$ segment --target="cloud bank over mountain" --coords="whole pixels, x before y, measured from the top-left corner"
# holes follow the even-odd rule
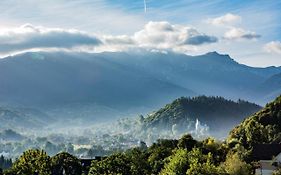
[[[144,29],[140,31],[135,33],[136,34],[132,37],[135,39],[139,46],[146,46],[164,48],[172,48],[176,46],[179,47],[179,46],[188,45],[198,45],[212,43],[217,42],[218,39],[216,37],[207,35],[199,32],[198,33],[197,29],[180,25],[173,25],[169,23],[164,21],[165,22],[149,22],[149,23],[145,25]]]
[[[207,2],[203,1],[196,2],[183,0],[177,1],[147,1],[147,10],[144,14],[144,5],[143,1],[139,1],[79,0],[71,1],[63,0],[57,1],[15,0],[11,1],[7,0],[2,0],[0,3],[0,30],[6,29],[17,28],[23,24],[27,23],[31,23],[34,27],[43,26],[48,29],[59,28],[63,30],[75,29],[78,31],[87,31],[86,35],[94,36],[99,39],[102,43],[97,45],[90,42],[82,43],[74,43],[76,45],[55,47],[45,46],[49,41],[42,40],[41,44],[45,43],[42,47],[34,48],[27,43],[25,47],[16,45],[14,50],[3,53],[8,47],[6,44],[1,44],[0,57],[30,50],[70,50],[90,52],[136,50],[152,50],[164,52],[170,50],[191,55],[198,55],[213,51],[231,55],[237,61],[244,64],[261,67],[268,66],[281,66],[281,61],[278,54],[270,52],[263,48],[265,44],[274,41],[281,41],[280,28],[281,2],[277,1],[247,1],[222,3],[218,1]],[[151,20],[159,26],[161,21],[170,25],[175,29],[179,30],[178,33],[165,31],[159,27],[152,30],[145,30]],[[164,42],[160,41],[156,42],[142,38],[149,36],[159,37],[149,32],[154,31],[159,32],[159,36],[165,37]],[[135,35],[143,30],[142,37],[136,39]],[[171,37],[176,37],[172,44],[166,43],[166,41],[171,41]],[[196,31],[194,36],[189,34],[193,33],[192,28]],[[63,41],[62,37],[59,41]]]
[[[78,46],[89,45],[98,45],[102,42],[96,37],[87,33],[72,29],[69,30],[56,28],[47,28],[39,26],[34,26],[30,24],[26,24],[16,28],[0,30],[0,52],[3,53],[19,52],[21,51],[35,49],[71,49]]]
[[[211,25],[222,31],[221,34],[215,33],[211,31],[207,33],[201,31],[201,27],[195,27],[190,25],[176,24],[165,21],[150,21],[137,31],[129,34],[117,35],[108,34],[101,32],[100,33],[86,32],[75,29],[53,28],[26,24],[19,27],[9,28],[4,28],[0,29],[0,56],[12,55],[29,51],[70,51],[96,53],[106,51],[125,51],[134,50],[132,51],[143,50],[156,51],[163,52],[170,51],[192,55],[199,55],[211,51],[217,50],[221,52],[226,48],[231,49],[231,44],[232,44],[238,41],[242,44],[247,41],[255,44],[261,37],[261,35],[253,31],[236,26],[237,23],[242,21],[242,17],[238,15],[227,13],[227,14],[213,18],[209,18],[207,22]],[[264,54],[273,53],[272,55],[280,53],[280,41],[270,41],[262,47],[260,49]]]
[[[15,28],[2,30],[0,33],[0,51],[2,54],[9,53],[18,52],[35,49],[40,50],[56,49],[57,50],[79,50],[93,52],[97,50],[101,51],[116,50],[125,50],[129,48],[163,49],[172,50],[174,51],[181,50],[189,51],[192,47],[218,42],[218,37],[208,35],[200,32],[196,29],[191,27],[180,25],[174,25],[164,21],[161,22],[148,22],[142,30],[136,32],[132,35],[120,35],[114,36],[110,35],[92,34],[72,29],[69,30],[57,28],[48,28],[40,26],[35,26],[28,24]]]

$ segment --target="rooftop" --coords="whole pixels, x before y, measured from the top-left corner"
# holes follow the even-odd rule
[[[274,156],[275,158],[280,152],[281,154],[281,144],[257,144],[253,146],[253,156],[254,160],[272,160]]]

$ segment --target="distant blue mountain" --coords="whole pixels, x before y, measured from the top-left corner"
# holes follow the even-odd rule
[[[0,126],[1,130],[4,129],[16,128],[22,131],[27,131],[27,129],[42,129],[46,124],[50,124],[53,120],[53,118],[40,111],[34,109],[26,108],[18,108],[0,107]],[[1,132],[0,135],[1,137]]]
[[[90,53],[46,52],[31,52],[8,57],[0,60],[0,103],[10,106],[31,107],[54,111],[65,108],[71,110],[77,110],[72,113],[66,110],[69,116],[79,116],[86,112],[85,116],[91,114],[90,118],[98,118],[102,116],[109,118],[114,117],[115,114],[122,115],[124,111],[131,113],[136,113],[138,107],[139,111],[146,112],[150,110],[155,109],[181,96],[210,95],[217,95],[236,100],[239,98],[249,100],[261,104],[266,103],[268,99],[264,99],[265,93],[261,94],[257,87],[260,86],[271,77],[281,72],[281,67],[255,68],[240,64],[236,62],[227,55],[222,55],[215,52],[208,53],[200,56],[190,56],[182,54],[170,53],[140,52],[109,52],[89,54]],[[89,106],[83,111],[74,108],[77,106]],[[263,92],[272,93],[269,91],[263,90]],[[265,85],[263,88],[270,88]]]
[[[209,95],[215,95],[222,96],[236,100],[240,98],[250,100],[263,105],[277,96],[272,96],[271,99],[263,99],[264,94],[258,94],[260,92],[255,89],[271,77],[281,72],[281,67],[274,67],[260,68],[250,67],[236,62],[228,55],[222,55],[216,52],[212,52],[199,56],[190,56],[182,54],[169,53],[167,54],[146,52],[144,53],[113,53],[102,53],[104,58],[109,58],[120,64],[129,66],[137,70],[147,73],[152,77],[156,77],[164,81],[189,89],[198,94]],[[265,85],[263,89],[271,89]],[[281,87],[280,82],[277,86]]]
[[[263,95],[263,100],[265,101],[269,101],[275,97],[281,94],[281,73],[279,73],[272,76],[267,79],[257,87],[256,91],[261,95]]]

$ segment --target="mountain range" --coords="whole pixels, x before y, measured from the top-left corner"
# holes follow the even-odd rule
[[[216,52],[212,52],[198,56],[191,56],[169,52],[165,53],[144,51],[146,52],[114,52],[92,53],[68,52],[29,52],[7,57],[0,60],[0,106],[25,107],[39,109],[50,114],[70,119],[76,118],[99,119],[108,119],[152,111],[177,98],[184,96],[192,97],[197,95],[220,96],[235,100],[242,99],[248,100],[262,105],[277,96],[281,89],[280,79],[281,67],[256,68],[237,63],[228,55],[223,55]]]

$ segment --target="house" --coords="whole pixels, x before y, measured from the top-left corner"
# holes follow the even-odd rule
[[[253,159],[257,161],[258,161],[258,163],[255,170],[255,174],[258,175],[272,175],[273,171],[277,169],[280,165],[281,167],[281,144],[258,144],[254,146],[253,147]]]

